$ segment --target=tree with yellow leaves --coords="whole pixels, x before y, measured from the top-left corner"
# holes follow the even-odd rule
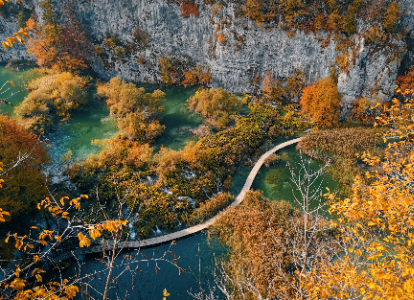
[[[359,157],[371,167],[371,171],[367,172],[368,183],[363,182],[358,175],[352,187],[352,192],[349,198],[343,199],[336,198],[332,193],[327,194],[332,201],[330,211],[337,216],[338,227],[341,232],[344,247],[341,255],[333,263],[324,264],[318,273],[314,272],[308,278],[307,288],[310,292],[311,299],[412,299],[414,284],[414,236],[413,232],[414,224],[414,197],[413,193],[414,175],[414,118],[414,104],[411,91],[402,91],[397,88],[397,93],[405,97],[404,102],[394,98],[391,106],[384,106],[384,111],[377,119],[377,125],[387,126],[388,130],[382,135],[384,142],[388,145],[383,156],[375,156],[365,152]],[[320,282],[315,278],[323,278]]]

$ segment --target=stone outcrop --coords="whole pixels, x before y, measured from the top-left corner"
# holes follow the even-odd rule
[[[105,45],[106,38],[117,33],[122,45],[127,51],[124,57],[116,57],[112,50],[102,58],[93,55],[91,65],[100,76],[107,78],[119,75],[127,80],[142,82],[153,82],[160,81],[158,63],[160,56],[191,58],[193,63],[208,66],[213,74],[212,86],[224,88],[232,92],[242,93],[251,91],[250,79],[257,73],[263,74],[265,70],[270,70],[279,78],[285,78],[291,75],[295,67],[305,71],[307,83],[311,83],[330,74],[339,54],[336,50],[336,42],[332,39],[326,44],[327,33],[306,33],[298,31],[290,34],[276,26],[266,26],[258,27],[254,21],[242,20],[236,16],[236,9],[231,3],[214,16],[210,8],[201,0],[196,1],[199,5],[199,18],[190,15],[187,19],[183,17],[179,6],[166,0],[104,0],[74,1],[55,1],[60,8],[67,3],[75,5],[79,19],[88,29],[93,45]],[[377,94],[381,97],[386,98],[392,95],[397,75],[403,69],[403,65],[411,65],[412,49],[406,47],[407,40],[394,41],[398,51],[391,52],[385,47],[366,46],[363,36],[356,34],[354,50],[351,55],[354,59],[352,65],[347,72],[340,72],[338,80],[338,88],[347,103],[359,96]],[[131,53],[126,46],[132,42],[132,33],[137,27],[149,34],[149,48]],[[12,59],[30,59],[23,46],[17,46],[8,51],[0,50],[0,61],[6,62]],[[4,38],[16,30],[17,16],[0,17],[0,38]],[[226,19],[228,23],[220,30],[224,35],[226,42],[218,43],[215,29],[218,23]],[[403,21],[405,27],[410,30],[413,24],[413,10],[409,7]],[[25,5],[32,8],[40,17],[42,13],[38,0],[27,1]],[[403,9],[414,5],[414,0],[405,0],[399,2]],[[358,27],[361,32],[367,25],[358,20]],[[136,61],[140,56],[144,58],[145,64]]]

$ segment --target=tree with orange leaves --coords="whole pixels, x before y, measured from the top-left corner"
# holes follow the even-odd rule
[[[400,76],[397,79],[397,84],[400,86],[401,90],[407,90],[409,89],[414,90],[414,66],[411,66],[407,73],[407,74]]]
[[[183,2],[180,8],[182,11],[182,16],[186,18],[188,18],[191,13],[192,15],[193,13],[194,17],[199,17],[199,13],[197,4],[188,2]]]
[[[59,16],[55,13],[51,0],[46,0],[41,4],[45,11],[43,17],[44,25],[42,26],[31,18],[27,21],[27,30],[31,31],[34,36],[28,44],[28,52],[34,55],[39,66],[51,68],[61,71],[83,69],[87,68],[88,61],[87,56],[89,49],[89,45],[88,38],[85,31],[75,16],[74,9],[68,6],[64,8],[66,20],[62,26],[59,22]]]
[[[202,66],[197,66],[195,67],[194,67],[190,70],[184,73],[185,80],[181,83],[186,87],[193,86],[198,84],[203,86],[207,86],[210,82],[212,78],[212,75],[209,70],[208,67],[206,71],[204,71]]]
[[[338,124],[340,104],[339,106],[340,95],[338,92],[336,83],[331,77],[327,77],[304,89],[303,94],[300,100],[301,113],[309,118],[309,119],[316,127],[321,128],[332,127]]]
[[[262,91],[263,97],[266,101],[269,101],[273,103],[280,103],[282,99],[286,92],[286,89],[281,85],[280,81],[274,78],[270,70],[268,70],[267,69],[265,78],[263,82],[263,87]]]
[[[46,191],[44,184],[44,178],[41,172],[46,164],[49,160],[45,147],[36,135],[28,132],[14,120],[9,117],[0,114],[0,160],[5,166],[6,171],[14,165],[19,156],[23,157],[25,153],[31,153],[30,157],[14,168],[10,169],[7,173],[7,183],[0,191],[0,207],[1,207],[16,216],[29,211],[39,202],[43,199],[43,195]]]

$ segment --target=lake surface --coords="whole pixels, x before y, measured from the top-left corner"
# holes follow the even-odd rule
[[[178,270],[173,266],[162,261],[159,265],[161,269],[156,274],[154,263],[138,266],[144,273],[127,270],[118,281],[117,289],[111,291],[113,300],[116,292],[121,297],[127,295],[127,299],[162,299],[162,292],[165,287],[171,295],[168,299],[193,299],[187,291],[198,292],[198,280],[205,282],[212,279],[211,271],[214,265],[214,258],[226,251],[217,242],[209,240],[204,233],[201,233],[181,240],[171,249],[181,258],[178,262],[180,266],[186,269],[188,273],[183,273],[179,277]],[[115,122],[109,116],[109,111],[104,101],[96,99],[91,94],[88,104],[72,113],[70,121],[58,124],[56,131],[47,135],[50,140],[49,153],[54,163],[50,169],[51,173],[59,174],[61,170],[58,163],[63,154],[71,150],[74,157],[84,158],[89,154],[95,153],[99,149],[90,144],[93,139],[109,139],[119,133]],[[167,102],[164,104],[166,108],[161,123],[166,125],[166,129],[162,137],[158,138],[154,145],[155,150],[163,146],[177,150],[183,148],[188,141],[198,139],[190,133],[189,128],[195,128],[201,124],[202,118],[190,113],[185,107],[186,100],[195,93],[196,88],[187,89],[181,88],[161,88],[166,94]],[[261,169],[253,184],[253,189],[261,189],[269,199],[279,200],[283,199],[293,203],[293,199],[289,183],[290,173],[285,162],[295,165],[299,158],[299,152],[292,146],[282,150],[278,154],[283,156],[283,162],[279,165],[274,167]],[[241,189],[252,167],[241,166],[233,177],[233,185],[230,192],[237,195]],[[0,67],[0,81],[13,80],[17,87],[11,91],[17,91],[22,83],[20,77],[21,73]],[[82,274],[88,273],[102,268],[102,264],[94,259],[92,255],[83,260]],[[25,91],[13,97],[10,102],[16,105],[23,101],[29,92]],[[2,112],[13,116],[13,108],[9,106],[2,106]],[[334,181],[325,174],[325,184],[331,188],[335,186]],[[168,245],[162,245],[156,248],[161,253],[167,250]],[[311,166],[315,171],[320,165],[316,162],[311,160]],[[99,288],[103,283],[99,280],[94,280],[93,285]],[[153,249],[146,249],[142,251],[148,256],[152,255]],[[286,138],[280,138],[275,141],[276,144],[286,141]],[[148,92],[152,92],[153,86],[145,86]],[[126,270],[122,268],[116,270],[116,274]],[[73,262],[69,269],[77,267]],[[132,290],[132,278],[136,286]]]

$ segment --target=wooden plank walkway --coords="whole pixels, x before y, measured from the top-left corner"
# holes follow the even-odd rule
[[[228,210],[225,210],[203,223],[176,232],[161,236],[139,241],[132,241],[122,242],[117,245],[117,248],[122,249],[132,248],[137,249],[139,248],[150,247],[169,242],[194,234],[206,229],[210,226]],[[271,149],[262,155],[249,174],[241,191],[234,202],[230,203],[232,207],[236,207],[243,201],[245,194],[249,191],[258,172],[266,159],[272,154],[288,146],[298,143],[303,138],[298,138],[283,143]],[[97,245],[86,248],[81,248],[71,251],[66,252],[54,258],[53,261],[57,263],[65,260],[71,257],[91,253],[102,252],[104,247],[106,251],[113,248],[113,244],[112,241],[103,241],[102,245]]]

